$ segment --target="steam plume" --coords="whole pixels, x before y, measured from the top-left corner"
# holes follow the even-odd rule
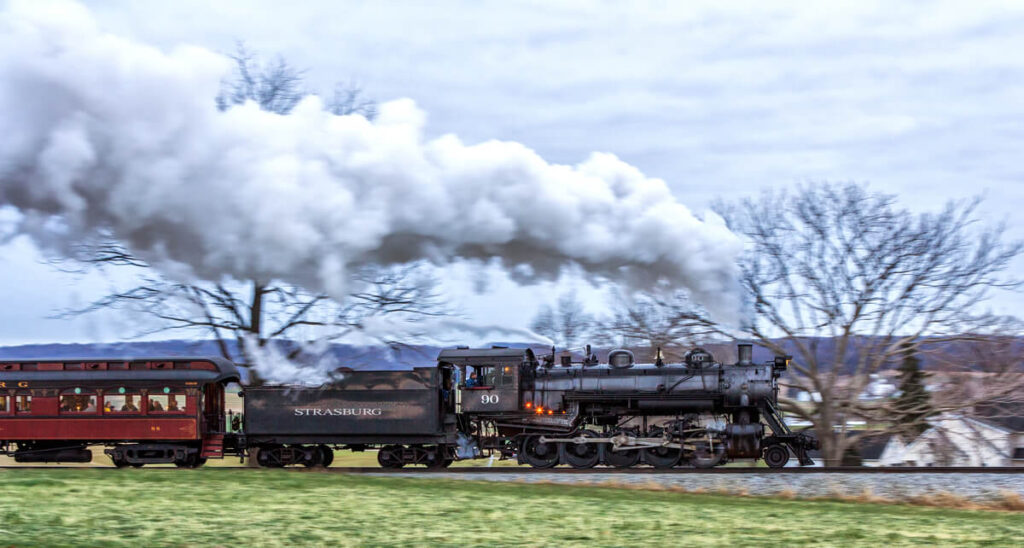
[[[0,199],[23,213],[17,229],[53,252],[99,230],[109,230],[141,257],[168,273],[211,279],[223,277],[278,279],[344,296],[351,269],[365,264],[387,265],[425,259],[441,265],[456,260],[499,260],[517,280],[551,279],[569,264],[580,264],[587,274],[606,276],[635,287],[646,287],[661,279],[690,289],[709,307],[733,294],[734,260],[741,242],[713,214],[702,220],[675,199],[662,180],[650,178],[610,154],[595,154],[576,166],[549,164],[522,143],[495,141],[468,145],[452,134],[432,139],[425,136],[426,115],[409,98],[382,103],[377,120],[329,114],[318,97],[306,97],[287,117],[262,111],[253,103],[218,112],[213,100],[231,65],[227,58],[202,48],[183,46],[168,52],[100,32],[84,8],[76,4],[15,3],[0,18]]]

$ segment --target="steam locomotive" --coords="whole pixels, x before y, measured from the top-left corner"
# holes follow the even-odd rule
[[[726,366],[702,349],[691,350],[680,364],[668,364],[660,356],[651,364],[637,364],[631,351],[614,350],[603,365],[589,349],[580,363],[551,353],[538,359],[530,349],[462,347],[441,352],[435,364],[406,371],[349,371],[322,387],[278,386],[248,387],[242,393],[245,413],[237,415],[225,408],[224,388],[241,377],[233,363],[218,358],[87,361],[75,360],[0,362],[0,452],[23,462],[88,462],[92,456],[89,446],[103,446],[117,467],[169,462],[184,467],[197,467],[210,458],[253,457],[262,466],[330,466],[335,449],[376,450],[380,465],[390,469],[414,464],[442,468],[457,460],[497,456],[542,469],[564,464],[578,469],[602,465],[625,468],[644,464],[659,468],[678,466],[712,467],[734,459],[763,458],[770,468],[783,467],[794,454],[802,465],[813,464],[806,451],[818,447],[815,438],[789,430],[778,411],[778,379],[789,364],[787,355],[762,364],[753,363],[751,344],[738,345],[738,362]]]

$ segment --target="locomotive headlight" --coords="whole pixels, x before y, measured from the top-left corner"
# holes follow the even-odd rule
[[[532,402],[526,402],[525,404],[525,408],[529,409],[532,408]]]

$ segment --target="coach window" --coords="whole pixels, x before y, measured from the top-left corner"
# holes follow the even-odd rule
[[[27,394],[19,394],[14,396],[15,402],[15,409],[16,413],[31,413],[31,406],[32,396]]]
[[[103,409],[104,413],[118,414],[125,413],[140,413],[141,398],[140,394],[127,391],[122,392],[118,390],[114,392],[105,394],[103,398]]]
[[[7,401],[8,397],[5,395],[0,395],[0,413],[5,414],[8,412],[8,406]]]
[[[151,392],[148,396],[148,411],[156,413],[181,413],[185,412],[186,400],[186,394],[179,392],[168,391],[164,392]]]
[[[61,394],[59,409],[61,413],[68,413],[72,414],[79,413],[95,413],[97,409],[97,396],[94,394],[87,393],[78,388]]]

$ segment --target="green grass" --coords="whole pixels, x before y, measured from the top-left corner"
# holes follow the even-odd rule
[[[366,477],[316,472],[300,473],[276,470],[18,470],[0,470],[0,544],[7,546],[322,546],[395,546],[418,545],[476,546],[623,546],[714,545],[725,546],[976,545],[1015,546],[1024,536],[1024,518],[1018,513],[960,510],[843,502],[804,501],[586,487],[494,483],[397,477]]]

